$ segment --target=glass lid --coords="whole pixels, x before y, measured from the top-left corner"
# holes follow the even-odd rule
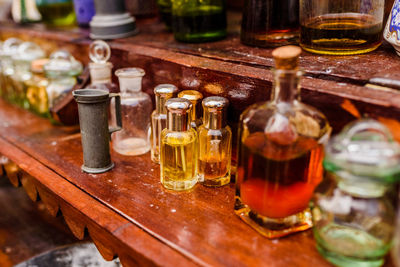
[[[17,53],[19,47],[22,42],[20,39],[16,38],[10,38],[3,42],[2,48],[0,54],[0,56],[12,56],[12,55]]]
[[[12,57],[13,60],[30,62],[34,60],[43,58],[45,57],[45,53],[41,48],[40,46],[32,42],[23,42],[23,43],[19,45],[17,51]]]
[[[56,76],[75,76],[79,75],[82,71],[83,67],[81,63],[74,58],[68,51],[64,50],[59,50],[52,53],[49,60],[47,64],[45,64],[44,69],[47,75],[51,77]]]
[[[96,41],[92,42],[89,48],[89,56],[93,63],[106,63],[109,59],[111,55],[111,51],[109,45],[105,42],[101,40],[94,40]]]

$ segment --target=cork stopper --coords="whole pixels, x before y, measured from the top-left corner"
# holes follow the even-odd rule
[[[298,69],[299,65],[299,57],[302,51],[300,47],[296,46],[283,46],[273,50],[272,55],[273,56],[275,61],[276,69],[289,70],[294,70]]]
[[[33,73],[37,73],[39,74],[44,72],[44,65],[48,63],[49,59],[45,58],[41,58],[43,59],[38,59],[31,62],[31,70]]]

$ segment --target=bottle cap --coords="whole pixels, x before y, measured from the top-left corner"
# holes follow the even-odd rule
[[[213,97],[208,97],[204,99],[202,103],[204,112],[204,126],[209,129],[220,129],[225,127],[226,125],[226,110],[229,104],[229,102],[226,98],[218,96],[211,96]]]
[[[192,107],[192,103],[186,99],[180,98],[172,98],[168,100],[167,101],[165,105],[168,111],[167,116],[167,126],[169,130],[174,131],[187,131],[189,128],[189,121],[190,123],[189,115],[191,111]]]
[[[199,92],[195,90],[183,90],[185,91],[181,91],[178,95],[179,98],[183,98],[189,100],[192,104],[193,106],[191,114],[191,119],[194,123],[195,122],[199,119],[197,117],[198,115],[196,114],[202,114],[201,109],[201,101],[200,101],[203,97],[203,95]]]
[[[287,46],[285,46],[277,48],[272,51],[272,56],[274,57],[275,63],[277,69],[289,70],[293,70],[298,69],[299,63],[299,57],[302,51],[300,47],[291,45]]]
[[[157,113],[162,114],[166,114],[167,110],[165,106],[165,102],[169,99],[173,97],[174,95],[178,90],[178,89],[175,85],[169,84],[159,84],[161,85],[157,85],[154,89],[156,104],[156,109]]]
[[[111,50],[108,44],[105,42],[101,40],[94,40],[96,41],[92,42],[89,48],[89,56],[93,63],[106,63],[109,59],[111,55]]]
[[[119,80],[120,90],[122,92],[140,92],[142,88],[142,79],[145,74],[144,70],[140,68],[121,68],[123,69],[118,69],[115,73]]]
[[[388,183],[392,183],[400,180],[400,145],[394,141],[392,136],[388,129],[383,125],[376,121],[371,119],[365,119],[357,121],[346,126],[341,133],[333,138],[326,147],[326,156],[324,161],[324,165],[327,170],[336,174],[339,183],[339,187],[349,193],[360,196],[378,196],[383,193],[382,190]]]
[[[47,76],[51,77],[66,76],[66,77],[71,76],[76,76],[81,73],[83,68],[81,63],[74,58],[68,51],[64,50],[59,50],[52,53],[48,62],[44,67]]]

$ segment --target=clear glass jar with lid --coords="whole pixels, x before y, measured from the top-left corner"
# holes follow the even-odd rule
[[[49,62],[44,66],[45,75],[49,80],[49,84],[46,89],[48,101],[48,109],[51,109],[55,104],[72,90],[77,81],[76,78],[81,73],[83,68],[81,63],[74,58],[68,51],[64,50],[60,50],[53,52],[50,56]]]
[[[400,145],[394,141],[388,129],[378,122],[370,119],[366,119],[352,123],[343,129],[341,133],[332,139],[326,147],[326,156],[324,160],[324,166],[327,172],[323,181],[317,189],[314,198],[312,210],[314,227],[314,234],[319,252],[329,261],[338,266],[360,266],[373,267],[383,265],[385,256],[388,252],[391,246],[394,233],[395,211],[393,204],[393,196],[394,183],[400,179]]]
[[[0,56],[2,69],[1,74],[1,85],[2,97],[8,101],[12,101],[14,93],[13,87],[13,83],[11,77],[14,73],[14,66],[12,62],[12,55],[17,53],[18,48],[22,41],[17,38],[8,38],[3,44]]]

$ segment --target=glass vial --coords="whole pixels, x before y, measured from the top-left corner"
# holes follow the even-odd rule
[[[165,105],[166,101],[174,96],[178,90],[177,86],[170,84],[160,84],[154,88],[155,100],[156,108],[153,112],[151,116],[151,134],[150,138],[151,142],[151,158],[154,163],[159,163],[160,159],[159,148],[160,150],[160,137],[162,130],[166,128],[167,124],[167,110]]]
[[[209,0],[205,1],[193,0],[172,0],[172,28],[176,40],[184,42],[193,42],[193,43],[219,40],[225,37],[227,24],[226,19],[226,0]]]
[[[300,0],[300,13],[301,31],[300,44],[302,48],[310,52],[321,54],[338,55],[351,55],[369,52],[374,50],[381,44],[382,36],[384,12],[384,0],[351,0],[341,1],[319,0]]]
[[[299,35],[299,0],[246,0],[244,6],[241,33],[241,42],[248,45],[263,47],[270,47],[279,46],[297,43]]]
[[[161,139],[160,154],[160,167],[161,183],[165,188],[177,191],[187,190],[193,188],[197,182],[196,166],[197,164],[197,133],[190,125],[190,113],[192,105],[188,100],[180,98],[171,98],[166,103],[166,107],[168,111],[167,116],[167,128],[162,131],[160,141]]]
[[[91,83],[87,88],[105,90],[112,93],[118,93],[118,86],[112,82],[112,70],[113,66],[111,62],[108,61],[111,55],[111,50],[108,44],[101,40],[97,40],[92,42],[89,48],[89,56],[92,62],[89,63],[89,69],[90,73]]]
[[[190,117],[191,121],[190,123],[191,127],[197,130],[200,125],[202,124],[202,120],[201,116],[202,112],[201,101],[203,99],[203,95],[198,91],[194,90],[183,90],[185,91],[181,91],[178,95],[179,98],[183,98],[189,100],[192,104],[191,116]]]
[[[230,128],[226,122],[226,116],[227,108],[229,103],[227,99],[223,97],[214,96],[205,98],[202,103],[204,112],[204,124],[198,128],[199,148],[198,177],[200,182],[206,186],[217,187],[225,185],[230,182],[231,152],[231,145],[232,133]]]
[[[323,152],[323,143],[328,139],[331,129],[324,115],[317,110],[300,102],[299,100],[301,72],[298,71],[298,65],[301,48],[294,46],[287,46],[273,50],[273,56],[276,64],[275,77],[271,101],[252,105],[242,113],[240,120],[238,146],[238,162],[236,184],[236,194],[235,211],[238,216],[261,234],[269,238],[276,238],[308,229],[312,226],[311,213],[308,206],[314,190],[321,181],[323,172],[322,166]]]
[[[121,112],[123,129],[117,132],[112,135],[112,144],[115,151],[123,155],[132,156],[141,155],[147,153],[150,149],[150,142],[149,138],[151,121],[152,103],[150,96],[142,91],[142,79],[145,74],[145,70],[138,68],[124,68],[116,71],[115,73],[119,80],[121,96]],[[113,106],[110,110],[116,110]]]
[[[385,258],[391,247],[395,231],[394,227],[395,221],[395,210],[394,205],[397,199],[395,183],[400,180],[400,147],[387,128],[378,122],[370,119],[364,119],[352,123],[345,127],[341,133],[333,138],[326,147],[326,156],[324,160],[324,165],[326,172],[323,183],[317,189],[314,196],[312,211],[314,226],[313,230],[318,250],[325,259],[337,266],[354,266],[377,267],[383,265]]]
[[[71,26],[75,25],[76,21],[76,17],[73,4],[73,0],[36,0],[37,7],[42,17],[43,22],[51,26]]]

